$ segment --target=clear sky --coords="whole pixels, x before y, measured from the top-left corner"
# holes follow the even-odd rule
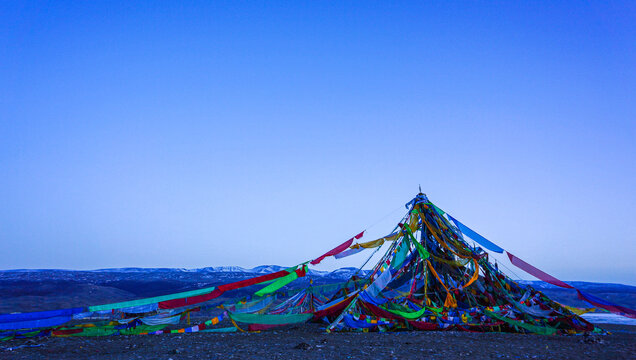
[[[420,185],[433,202],[505,249],[563,280],[609,281],[636,284],[636,2],[381,2],[171,1],[120,2],[2,1],[0,7],[0,268],[200,267],[226,265],[297,264],[321,254],[367,227],[366,241],[389,232]],[[360,264],[364,255],[345,261],[326,260],[323,269]]]

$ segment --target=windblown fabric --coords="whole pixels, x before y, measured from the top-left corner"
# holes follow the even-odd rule
[[[84,308],[79,307],[77,308],[73,308],[56,310],[35,312],[24,313],[6,314],[0,314],[0,323],[17,322],[50,318],[57,317],[67,316],[81,313]]]
[[[72,315],[67,315],[63,316],[60,316],[43,319],[29,320],[13,322],[8,322],[0,323],[0,330],[25,329],[37,328],[58,326],[67,322],[72,319]]]
[[[352,246],[353,249],[364,249],[375,248],[380,246],[383,245],[386,239],[385,238],[381,238],[379,239],[370,241],[362,243],[358,243]]]
[[[21,314],[0,314],[0,331],[0,340],[16,339],[39,336],[90,336],[159,334],[216,331],[207,327],[218,324],[226,315],[236,331],[260,331],[290,324],[299,324],[310,320],[330,322],[326,331],[356,329],[367,331],[441,330],[531,332],[547,335],[558,333],[578,333],[595,330],[594,326],[552,301],[530,286],[521,286],[489,262],[487,250],[502,253],[503,249],[494,244],[439,209],[421,192],[408,205],[409,209],[390,235],[368,242],[352,244],[363,236],[362,232],[320,256],[291,268],[218,286],[136,300],[87,307]],[[374,253],[389,240],[393,242],[370,271],[362,270],[371,257],[345,282],[332,285],[310,285],[299,289],[286,289],[287,285],[306,275],[308,262],[315,265],[330,255],[338,259],[369,249]],[[636,311],[609,302],[577,290],[580,298],[617,314],[636,317]],[[573,287],[506,253],[514,265],[548,283],[566,288]],[[184,314],[195,312],[216,313],[225,311],[223,315],[200,324],[181,328],[174,326],[182,320]],[[200,304],[222,296],[235,299],[216,300],[216,304]],[[462,234],[480,244],[484,247],[471,246]],[[254,285],[254,290],[228,293]],[[97,319],[106,321],[88,322]]]
[[[455,224],[459,228],[462,233],[481,245],[487,249],[501,254],[504,250],[502,248],[491,242],[479,234],[463,224],[448,214],[446,214]]]
[[[398,239],[402,234],[399,232],[394,232],[394,233],[378,239],[366,242],[360,243],[355,244],[351,246],[351,249],[367,249],[379,247],[385,243],[385,241],[394,241]]]
[[[412,320],[421,318],[426,312],[427,310],[424,306],[423,308],[417,311],[412,312],[408,312],[392,309],[385,308],[385,311],[386,310],[392,313],[407,319]]]
[[[387,269],[379,275],[374,281],[365,291],[369,296],[373,297],[377,297],[378,294],[392,281],[391,270]]]
[[[271,305],[274,301],[275,297],[271,296],[271,297],[262,298],[262,299],[244,304],[237,304],[230,307],[226,307],[226,309],[234,314],[241,313],[252,313],[261,311],[265,309]]]
[[[503,321],[509,324],[509,325],[519,327],[534,333],[545,335],[554,335],[557,331],[556,329],[549,327],[543,327],[535,325],[529,324],[503,316],[491,311],[485,310],[485,314],[490,317]]]
[[[125,308],[134,307],[152,304],[170,300],[196,296],[204,294],[208,294],[215,290],[215,287],[209,287],[190,291],[147,298],[141,299],[108,304],[103,305],[89,306],[88,311],[92,312]]]
[[[251,324],[278,325],[303,323],[309,320],[313,317],[313,314],[291,314],[287,315],[247,314],[236,314],[228,313],[233,320],[237,322]]]
[[[364,248],[359,248],[355,249],[349,249],[342,252],[334,255],[334,258],[339,259],[353,255],[358,253],[364,250]]]
[[[190,297],[181,298],[170,300],[162,301],[158,303],[159,309],[171,309],[193,305],[214,299],[222,295],[223,291],[217,288],[209,293],[204,294]]]
[[[397,269],[401,268],[410,250],[410,244],[407,240],[399,246],[398,247],[395,254],[392,263],[391,261],[391,266],[392,268],[397,270]]]
[[[373,320],[369,321],[358,319],[351,315],[347,314],[343,317],[343,319],[346,325],[352,328],[359,328],[361,329],[366,328],[370,328],[383,325],[391,325],[392,323],[388,321],[383,321]]]
[[[578,297],[583,300],[588,302],[596,306],[607,310],[613,313],[621,315],[632,318],[636,318],[636,311],[626,307],[615,304],[587,293],[581,291],[577,289]]]
[[[241,288],[280,278],[290,275],[289,271],[283,270],[276,272],[248,279],[232,283],[221,285],[209,293],[190,297],[181,298],[159,302],[159,309],[171,309],[193,305],[213,299],[221,296],[224,292]]]
[[[353,242],[354,239],[359,239],[363,236],[364,232],[364,231],[355,236],[336,247],[317,258],[311,261],[311,265],[316,265],[320,263],[324,258],[338,254],[346,250],[350,247]]]
[[[530,306],[519,304],[516,308],[523,311],[524,313],[529,314],[535,317],[544,318],[548,318],[550,315],[554,310],[552,309],[543,310],[539,305],[534,305]]]
[[[382,299],[375,297],[371,296],[367,291],[362,291],[359,296],[362,301],[373,304],[374,305],[379,306],[387,302],[389,300],[386,298],[382,298]]]
[[[276,291],[297,279],[300,277],[304,277],[306,273],[306,267],[302,266],[300,269],[296,269],[287,275],[283,277],[279,278],[279,279],[260,290],[255,293],[256,296],[263,296],[271,293]]]
[[[346,307],[350,305],[352,301],[356,298],[358,291],[357,291],[352,294],[348,296],[329,303],[325,306],[321,307],[313,314],[314,318],[319,319],[341,313]]]
[[[225,328],[210,329],[200,330],[200,332],[221,333],[230,333],[238,331],[236,327],[223,327]]]
[[[593,312],[597,309],[595,308],[581,308],[573,307],[561,304],[560,305],[573,313],[577,314],[578,315],[582,315],[591,312]]]
[[[231,332],[236,331],[236,327],[232,327],[233,330],[228,330],[228,328],[222,329],[208,329],[209,326],[215,325],[222,321],[226,313],[206,321],[197,325],[186,328],[179,329],[173,330],[160,330],[151,332],[147,332],[146,334],[155,335],[167,333],[173,333],[171,334],[180,333],[190,333],[202,331],[207,332]]]
[[[129,314],[139,314],[152,312],[157,310],[158,308],[158,303],[150,303],[152,304],[142,305],[136,306],[118,309],[120,311]]]
[[[150,326],[159,325],[178,324],[180,320],[181,316],[180,313],[179,315],[169,316],[157,315],[140,318],[141,322],[146,325],[152,325]]]
[[[551,284],[557,286],[565,288],[573,289],[574,287],[544,272],[520,259],[508,252],[506,252],[512,264],[530,274],[543,281]]]
[[[289,272],[285,270],[280,271],[276,272],[244,280],[232,283],[221,285],[217,288],[223,292],[238,289],[276,279],[289,275]]]

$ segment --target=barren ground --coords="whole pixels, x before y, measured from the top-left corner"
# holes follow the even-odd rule
[[[171,334],[143,336],[117,336],[93,338],[52,338],[29,340],[14,340],[1,343],[0,359],[227,359],[435,359],[450,359],[459,358],[484,359],[636,359],[636,326],[604,325],[606,329],[614,332],[610,335],[585,338],[581,336],[547,336],[494,333],[438,332],[356,333],[337,333],[327,334],[316,325],[309,325],[298,328],[247,334],[241,333],[222,334],[213,333]],[[42,344],[42,346],[7,350],[6,347],[15,347],[22,344]]]

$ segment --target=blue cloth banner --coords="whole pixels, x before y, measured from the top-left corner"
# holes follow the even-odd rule
[[[0,323],[0,330],[23,329],[30,328],[51,327],[60,325],[66,323],[72,319],[71,314],[66,316],[52,317],[52,318],[33,320],[13,322]]]
[[[342,252],[338,254],[334,255],[334,258],[338,259],[353,255],[362,251],[366,249],[361,247],[360,248],[354,249],[349,249]]]
[[[15,322],[52,318],[53,317],[68,316],[83,312],[84,308],[79,307],[77,308],[73,308],[57,310],[46,311],[36,312],[20,313],[10,314],[0,314],[0,323]]]
[[[365,302],[370,303],[377,306],[381,305],[387,302],[389,300],[385,298],[381,299],[372,296],[371,295],[364,291],[362,291],[359,296]]]
[[[463,234],[469,237],[487,249],[498,253],[502,253],[503,249],[496,245],[463,224],[451,216],[447,213],[446,215],[451,219],[460,230]]]
[[[605,309],[613,313],[625,316],[631,318],[636,318],[636,311],[632,309],[619,305],[613,303],[577,289],[578,297],[583,300],[588,302],[594,305]]]
[[[150,304],[143,305],[128,307],[119,309],[120,312],[135,314],[147,313],[155,311],[158,309],[158,303],[154,303]]]

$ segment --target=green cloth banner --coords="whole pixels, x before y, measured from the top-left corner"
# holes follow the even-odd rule
[[[119,329],[120,335],[137,335],[141,333],[147,333],[154,332],[160,330],[161,330],[169,325],[163,324],[159,325],[141,325],[133,328],[120,330]]]
[[[278,279],[272,283],[258,291],[253,295],[258,296],[262,296],[274,292],[290,283],[295,280],[299,277],[294,268],[290,274]]]
[[[147,333],[157,331],[163,329],[168,325],[163,324],[161,325],[154,325],[150,326],[146,325],[139,325],[139,326],[127,329],[123,329],[117,330],[113,325],[90,327],[83,328],[83,332],[67,335],[74,337],[84,337],[107,336],[120,334],[121,335],[137,335],[141,333]]]
[[[437,211],[439,215],[443,215],[446,213],[441,209],[436,206],[436,205],[431,202],[425,204],[433,206],[436,211]]]
[[[544,335],[554,335],[557,331],[557,329],[549,327],[545,327],[528,324],[523,322],[507,318],[496,313],[488,311],[489,310],[484,310],[485,314],[490,317],[496,319],[503,321],[509,324],[509,325],[514,326],[525,329],[531,332]]]
[[[404,239],[400,244],[392,262],[391,263],[391,267],[396,270],[401,268],[401,267],[405,260],[409,252],[410,248],[410,246],[408,238],[404,238]]]
[[[400,316],[410,320],[417,319],[423,316],[427,309],[425,307],[420,310],[415,312],[405,312],[386,308],[384,309],[392,313]]]
[[[233,314],[229,313],[229,316],[235,321],[243,323],[252,324],[277,325],[303,323],[309,320],[313,317],[313,314],[291,314],[287,315],[249,314]]]
[[[438,314],[443,310],[442,308],[424,307],[421,309],[417,311],[413,312],[409,312],[393,309],[391,309],[387,307],[383,307],[383,309],[392,313],[410,320],[417,319],[421,317],[425,314],[426,310],[429,310],[437,314]]]
[[[200,332],[219,333],[225,333],[236,332],[238,328],[234,327],[224,327],[226,328],[208,329],[198,331]]]
[[[414,243],[423,261],[424,260],[431,256],[430,255],[428,251],[418,242],[412,232],[408,226],[403,227],[405,228],[407,232],[412,243]],[[412,213],[418,214],[420,213],[417,209],[413,209]]]
[[[201,295],[211,293],[216,287],[210,287],[201,289],[171,294],[148,298],[115,303],[107,304],[103,305],[89,306],[88,309],[89,312],[110,310],[130,307],[137,306],[145,305],[171,300]]]

